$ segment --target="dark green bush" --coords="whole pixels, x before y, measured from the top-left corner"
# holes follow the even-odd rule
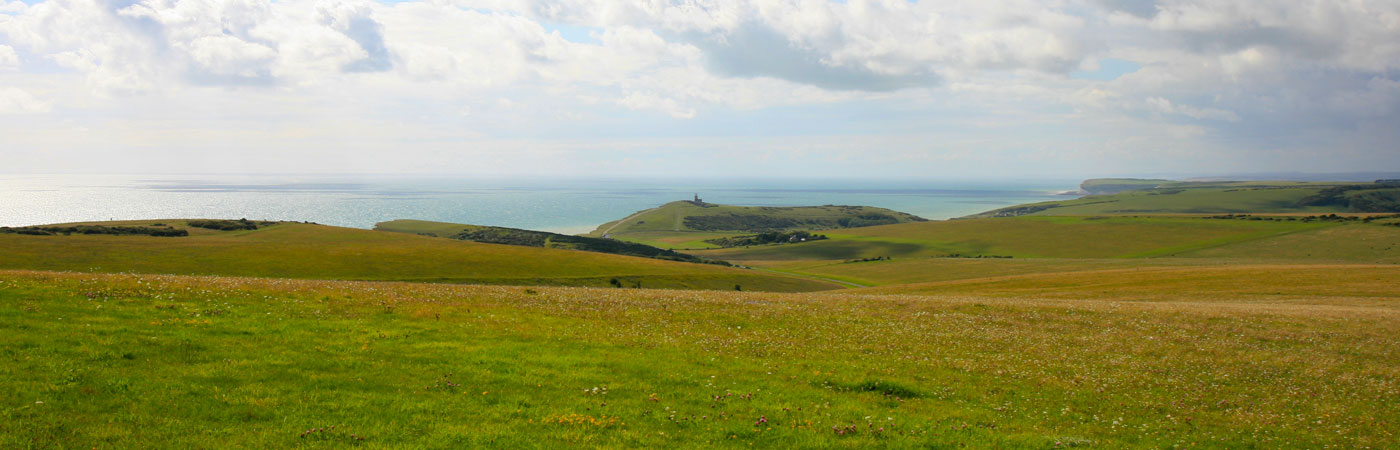
[[[189,226],[223,231],[246,230],[255,230],[262,226],[274,224],[274,222],[266,222],[252,221],[245,218],[237,220],[191,220],[187,222]]]
[[[0,234],[9,233],[27,235],[70,235],[74,234],[91,235],[144,235],[162,237],[173,237],[188,236],[188,231],[166,227],[162,228],[130,226],[77,225],[79,226],[37,226],[13,228],[9,227],[0,227]]]

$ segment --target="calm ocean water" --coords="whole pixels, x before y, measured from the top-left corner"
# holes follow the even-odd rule
[[[600,224],[671,201],[689,199],[696,193],[708,202],[739,205],[782,206],[835,204],[880,206],[933,219],[958,217],[1008,205],[1065,198],[1054,193],[1077,188],[1078,180],[953,182],[868,180],[770,180],[558,179],[295,175],[135,176],[75,175],[0,175],[0,226],[18,226],[79,221],[169,218],[238,218],[305,221],[366,229],[381,221],[404,218],[511,227],[569,233],[586,233]]]

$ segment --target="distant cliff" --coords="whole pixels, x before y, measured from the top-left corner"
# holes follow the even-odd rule
[[[1156,179],[1112,178],[1088,179],[1081,183],[1080,188],[1083,193],[1087,195],[1104,195],[1113,194],[1128,191],[1154,189],[1160,185],[1166,183],[1170,183],[1174,180]]]

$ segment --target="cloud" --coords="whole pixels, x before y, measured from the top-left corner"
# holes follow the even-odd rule
[[[1323,1],[1281,2],[1252,0],[1248,1],[1187,1],[1165,2],[1157,6],[1159,12],[1145,22],[1148,28],[1177,38],[1196,51],[1230,53],[1253,47],[1269,47],[1292,57],[1354,69],[1371,70],[1385,70],[1400,67],[1400,2],[1327,2]]]
[[[1400,117],[1400,4],[1392,1],[994,0],[979,2],[910,2],[902,0],[712,0],[639,2],[618,0],[443,0],[388,3],[366,0],[50,0],[30,4],[0,0],[0,68],[5,75],[5,110],[55,130],[76,121],[96,129],[135,116],[118,135],[132,147],[181,145],[173,140],[141,141],[143,134],[180,137],[179,127],[263,136],[270,149],[277,136],[309,136],[299,144],[325,149],[402,145],[468,152],[469,142],[514,140],[510,147],[576,145],[579,152],[607,152],[589,138],[616,142],[645,136],[655,148],[684,147],[695,137],[750,139],[747,144],[726,142],[742,154],[786,138],[883,153],[897,150],[861,142],[900,143],[905,161],[975,161],[980,147],[1091,160],[1109,151],[1129,161],[1132,145],[1195,157],[1204,152],[1230,153],[1229,161],[1304,146],[1370,146],[1371,161],[1392,161],[1399,152],[1390,130]],[[590,39],[567,40],[559,28],[589,29]],[[1104,62],[1131,62],[1133,68],[1086,72]],[[1107,143],[1095,150],[1079,149],[1085,140]],[[301,128],[264,133],[290,123]]]
[[[192,79],[213,84],[235,84],[240,80],[250,82],[270,79],[269,65],[276,59],[276,51],[265,45],[246,41],[226,35],[202,36],[180,44],[181,48],[186,51],[194,64],[190,74]]]
[[[1241,120],[1239,116],[1233,112],[1214,108],[1201,108],[1188,105],[1179,105],[1175,104],[1169,100],[1159,97],[1152,97],[1145,100],[1150,109],[1157,113],[1171,115],[1180,115],[1196,119],[1207,120],[1217,120],[1233,122],[1237,122]]]
[[[650,109],[663,111],[672,116],[678,118],[686,119],[695,117],[696,111],[692,108],[684,107],[680,102],[673,98],[662,97],[652,94],[638,92],[634,92],[618,101],[621,104],[632,109],[645,110]]]
[[[389,52],[385,45],[381,25],[372,18],[372,9],[366,4],[333,3],[318,5],[319,23],[342,33],[360,46],[366,57],[347,64],[344,69],[353,72],[366,72],[385,71],[392,67]]]
[[[0,70],[16,68],[20,65],[20,59],[18,54],[12,47],[5,45],[0,45]]]
[[[20,114],[41,113],[48,112],[51,108],[50,104],[40,100],[24,90],[10,87],[0,87],[0,114]]]
[[[989,3],[916,3],[904,1],[800,2],[762,0],[750,1],[707,1],[678,4],[653,4],[606,0],[567,0],[563,1],[532,1],[504,5],[497,2],[464,2],[478,8],[501,8],[542,21],[604,27],[626,26],[652,29],[669,41],[692,45],[704,51],[708,69],[728,76],[777,78],[831,89],[877,91],[936,85],[944,72],[970,70],[1011,70],[1026,69],[1063,73],[1078,66],[1087,48],[1083,20],[1059,7],[1036,1],[1011,0]]]
[[[726,34],[723,39],[698,39],[697,45],[705,54],[707,67],[720,75],[743,77],[772,77],[829,89],[885,91],[937,84],[938,76],[928,71],[887,74],[878,73],[863,67],[837,64],[830,58],[830,54],[807,48],[794,48],[787,37],[770,28],[757,24],[748,24]]]

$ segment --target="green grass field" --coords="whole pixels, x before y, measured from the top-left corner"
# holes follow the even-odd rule
[[[848,293],[786,294],[485,286],[24,272],[0,273],[0,447],[449,448],[476,446],[507,448],[611,447],[724,448],[1392,448],[1400,445],[1396,417],[1400,417],[1400,318],[1393,286],[1371,282],[1363,299],[1354,291],[1302,290],[1287,298],[1184,295],[1139,303],[1133,286],[1109,287],[1081,297],[1065,286],[1051,299],[1032,290],[964,288],[936,296],[885,296]]]
[[[738,284],[744,289],[764,291],[804,291],[837,288],[832,284],[747,270],[588,252],[475,243],[395,233],[295,223],[284,223],[250,231],[219,231],[191,228],[191,237],[171,237],[84,235],[62,236],[30,236],[0,233],[0,268],[67,271],[215,275],[318,279],[381,280],[494,284],[607,286],[614,277],[628,287],[640,282],[643,287],[691,289],[731,289]],[[132,224],[160,222],[182,227],[182,220],[126,222]]]

